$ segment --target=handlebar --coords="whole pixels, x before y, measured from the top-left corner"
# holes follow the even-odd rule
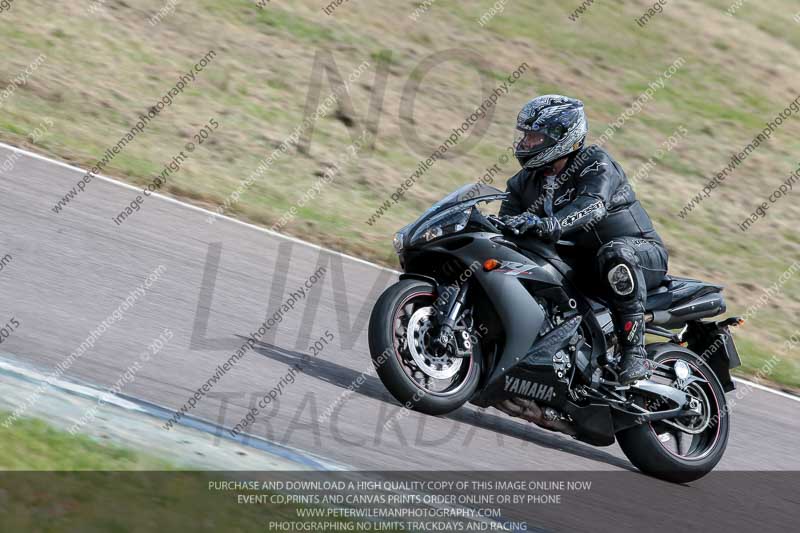
[[[502,232],[506,232],[507,231],[517,235],[519,234],[519,231],[515,229],[510,227],[502,217],[491,215],[486,218]]]
[[[504,233],[506,232],[510,233],[514,235],[520,235],[520,232],[518,228],[510,226],[507,222],[511,217],[503,217],[492,215],[487,218]]]

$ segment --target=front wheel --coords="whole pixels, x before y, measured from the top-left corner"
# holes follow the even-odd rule
[[[435,288],[431,283],[406,278],[391,286],[381,296],[373,309],[369,325],[368,336],[370,351],[379,377],[391,394],[407,408],[432,415],[446,414],[460,407],[472,397],[479,383],[481,364],[479,344],[472,335],[472,317],[469,311],[465,312],[455,325],[453,343],[444,351],[433,346],[433,340],[438,330],[433,306],[436,300]]]
[[[683,388],[691,397],[694,408],[693,415],[667,420],[645,423],[623,431],[617,435],[622,450],[635,466],[645,473],[670,482],[685,483],[699,479],[709,473],[721,459],[727,446],[730,427],[729,414],[723,389],[711,368],[699,356],[679,345],[656,356],[655,362],[659,364],[652,380]],[[668,408],[652,400],[641,405],[650,411]],[[688,371],[688,378],[680,379]]]

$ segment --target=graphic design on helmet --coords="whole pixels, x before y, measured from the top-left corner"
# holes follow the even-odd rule
[[[537,168],[548,164],[577,150],[583,145],[588,129],[583,103],[579,100],[559,95],[546,95],[535,98],[527,103],[520,112],[517,119],[515,146],[515,154],[521,165],[527,168]]]

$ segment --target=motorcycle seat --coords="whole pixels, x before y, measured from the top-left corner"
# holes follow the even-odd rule
[[[646,306],[646,311],[664,311],[709,294],[721,292],[724,287],[689,278],[667,276],[660,286],[655,288],[648,292]]]

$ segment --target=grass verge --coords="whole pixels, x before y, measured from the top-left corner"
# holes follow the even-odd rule
[[[209,490],[209,481],[220,478],[211,473],[182,471],[175,466],[142,453],[107,444],[101,444],[81,435],[74,435],[55,429],[40,420],[23,418],[18,420],[9,428],[0,428],[0,497],[0,531],[22,531],[34,533],[77,531],[88,533],[167,531],[233,532],[272,531],[268,526],[270,521],[297,520],[296,506],[284,504],[245,505],[238,503],[235,493]],[[347,522],[336,518],[327,522]],[[0,412],[0,419],[9,414]]]

